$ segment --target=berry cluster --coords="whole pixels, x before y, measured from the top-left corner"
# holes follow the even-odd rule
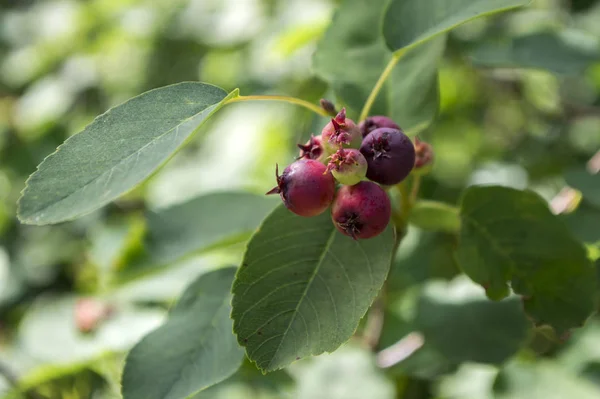
[[[399,183],[407,177],[415,166],[416,161],[423,162],[423,157],[417,160],[415,146],[394,121],[384,116],[369,117],[357,126],[352,120],[346,117],[346,112],[343,108],[323,129],[320,136],[312,136],[306,144],[299,144],[300,157],[280,174],[276,168],[277,186],[266,194],[279,193],[286,207],[298,215],[308,217],[319,215],[331,207],[332,222],[340,232],[355,239],[366,239],[376,236],[385,230],[389,222],[391,214],[391,205],[388,195],[380,185],[393,185]],[[341,184],[336,194],[336,181]]]

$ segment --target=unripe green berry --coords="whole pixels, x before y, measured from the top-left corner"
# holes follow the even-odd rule
[[[367,161],[363,155],[357,149],[345,149],[341,148],[329,158],[329,163],[327,167],[338,182],[345,185],[354,185],[365,179],[368,166]]]

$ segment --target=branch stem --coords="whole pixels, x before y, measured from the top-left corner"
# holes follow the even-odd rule
[[[402,56],[403,51],[393,53],[392,57],[376,83],[368,97],[360,115],[359,122],[367,118],[372,107],[375,101],[385,82]]]
[[[285,96],[273,95],[250,95],[248,96],[240,96],[234,97],[228,100],[226,104],[238,102],[251,101],[273,101],[284,102],[300,106],[310,110],[317,114],[322,116],[329,117],[329,114],[325,110],[318,106],[307,101],[298,98]]]

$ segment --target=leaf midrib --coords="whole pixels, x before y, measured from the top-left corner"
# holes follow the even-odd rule
[[[326,255],[329,253],[329,250],[336,236],[336,229],[332,227],[330,235],[328,239],[316,266],[311,276],[310,277],[306,287],[303,292],[293,312],[292,318],[290,320],[286,329],[281,337],[282,337],[274,353],[265,370],[270,370],[273,360],[278,353],[280,349],[282,344],[287,337],[289,330],[294,322],[299,309],[307,295],[308,291],[311,287],[313,282],[317,275],[319,270],[322,265]]]

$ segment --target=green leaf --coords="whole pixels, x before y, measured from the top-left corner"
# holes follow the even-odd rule
[[[498,364],[503,362],[524,346],[528,337],[530,323],[523,314],[520,301],[515,296],[498,302],[489,301],[482,290],[462,276],[449,283],[431,282],[426,286],[418,302],[415,323],[417,330],[423,334],[426,343],[431,345],[445,357],[454,363],[472,362]]]
[[[269,197],[242,192],[222,192],[208,194],[171,207],[147,214],[147,224],[148,234],[145,240],[147,252],[143,258],[137,260],[120,273],[120,278],[126,280],[161,268],[166,264],[180,260],[188,256],[198,254],[217,247],[229,245],[247,240],[267,214],[272,211],[278,201]]]
[[[590,174],[584,167],[567,171],[565,178],[568,185],[580,191],[586,201],[595,206],[600,208],[600,174]]]
[[[485,43],[478,46],[470,53],[471,60],[475,65],[487,67],[544,69],[557,74],[577,75],[582,73],[593,63],[600,59],[598,51],[594,52],[578,47],[575,41],[568,42],[557,33],[544,32],[518,37],[498,43]]]
[[[393,51],[409,48],[417,45],[473,19],[527,5],[531,0],[402,0],[392,0],[384,17],[383,32],[387,46]]]
[[[435,201],[421,200],[415,204],[410,213],[409,222],[420,228],[427,230],[451,232],[457,232],[460,227],[460,220],[458,214],[458,209],[450,205]]]
[[[203,275],[190,285],[170,313],[169,318],[165,324],[148,335],[133,348],[127,357],[122,380],[123,399],[174,399],[185,398],[232,375],[241,365],[243,358],[243,350],[238,346],[232,331],[232,322],[229,316],[230,310],[230,289],[236,268],[225,268]]]
[[[208,84],[187,82],[152,90],[113,108],[97,118],[80,133],[70,138],[40,164],[37,171],[30,177],[19,201],[19,218],[23,223],[39,225],[57,223],[73,219],[98,209],[133,188],[149,176],[172,156],[198,129],[210,116],[224,105],[227,99],[238,96],[237,89],[228,95],[222,89]]]
[[[380,33],[381,23],[387,0],[376,0],[368,2],[361,0],[346,0],[339,7],[327,31],[319,43],[313,60],[316,73],[331,85],[338,99],[355,111],[359,111],[363,106],[377,80],[392,56],[391,51],[387,49]],[[445,37],[409,52],[399,62],[392,73],[385,87],[376,102],[371,114],[385,114],[397,121],[404,130],[414,133],[426,127],[437,114],[439,102],[437,66],[445,47]]]
[[[586,251],[582,244],[573,238],[565,225],[549,210],[546,201],[533,192],[494,186],[474,187],[466,190],[461,203],[461,227],[456,257],[460,266],[467,275],[485,288],[489,298],[500,299],[509,295],[509,285],[515,293],[522,295],[524,308],[536,324],[549,324],[560,332],[582,325],[595,307],[595,271],[587,257]]]
[[[262,370],[269,371],[281,368],[300,358],[333,351],[350,338],[380,289],[388,273],[394,244],[393,231],[391,225],[380,235],[372,239],[355,241],[334,229],[329,213],[310,218],[296,216],[281,205],[268,217],[249,243],[244,259],[233,286],[233,309],[234,329],[239,343],[246,347],[247,356]]]

